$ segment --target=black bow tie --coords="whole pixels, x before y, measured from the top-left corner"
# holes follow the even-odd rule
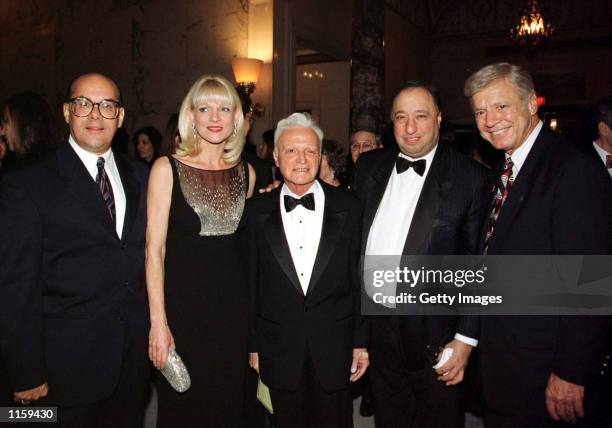
[[[294,209],[299,205],[301,205],[306,209],[314,211],[315,209],[315,202],[313,193],[309,193],[300,198],[295,198],[288,195],[284,195],[284,203],[286,212],[290,212]]]
[[[426,160],[422,159],[415,161],[411,161],[405,158],[398,156],[396,160],[396,170],[399,175],[404,172],[410,168],[413,168],[415,172],[421,176],[424,174],[426,166]]]

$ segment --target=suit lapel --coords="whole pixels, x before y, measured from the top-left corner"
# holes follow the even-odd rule
[[[300,295],[305,296],[298,278],[284,230],[280,209],[280,188],[275,191],[276,193],[275,197],[271,199],[275,205],[264,222],[264,234],[279,265]]]
[[[369,232],[373,222],[381,200],[384,194],[395,164],[395,160],[398,154],[398,150],[389,150],[387,154],[381,161],[371,175],[371,181],[372,190],[367,193],[371,195],[367,200],[364,209],[364,215],[361,251],[363,255],[366,249]]]
[[[67,142],[59,148],[57,152],[58,165],[59,175],[68,181],[68,189],[78,203],[81,204],[92,220],[102,225],[104,229],[117,238],[116,230],[98,187],[76,153]]]
[[[320,184],[325,194],[325,202],[321,235],[313,269],[307,292],[309,295],[317,285],[322,274],[327,266],[336,246],[348,214],[347,211],[340,211],[336,209],[336,203],[324,184]]]
[[[439,145],[424,183],[415,210],[409,229],[402,254],[419,254],[422,250],[425,240],[430,234],[433,222],[437,218],[440,206],[450,188],[450,182],[445,173],[445,148]]]
[[[140,195],[140,187],[139,183],[133,175],[133,171],[130,165],[118,154],[114,153],[114,157],[121,180],[125,195],[126,201],[126,208],[122,234],[122,240],[125,240],[133,224],[137,214]]]
[[[491,241],[491,246],[496,238],[502,237],[511,230],[511,226],[518,215],[529,193],[531,183],[533,183],[533,177],[540,169],[540,165],[544,157],[549,144],[546,130],[542,129],[531,149],[518,175],[513,184],[505,201],[495,225],[495,229]]]

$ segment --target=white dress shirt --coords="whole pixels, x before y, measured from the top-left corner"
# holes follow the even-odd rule
[[[325,195],[321,186],[316,180],[308,191],[303,194],[313,193],[315,202],[315,211],[309,210],[298,204],[291,212],[287,212],[284,205],[284,196],[288,195],[298,199],[299,197],[289,190],[286,184],[283,185],[280,194],[280,204],[281,214],[284,230],[288,243],[292,258],[300,284],[305,296],[307,292],[319,245],[322,228],[325,198]]]
[[[436,145],[428,154],[419,158],[412,158],[400,152],[400,156],[412,161],[423,159],[427,162],[423,176],[418,175],[412,168],[398,175],[395,164],[369,232],[365,255],[393,255],[398,256],[398,266],[403,251],[410,227],[418,201],[438,146]],[[456,333],[454,337],[458,340],[474,347],[478,345],[478,340]]]
[[[605,165],[606,163],[606,158],[608,155],[612,155],[612,153],[609,153],[600,147],[597,143],[593,142],[593,145],[597,153]],[[612,168],[607,168],[608,172],[612,178]]]
[[[543,122],[539,120],[536,126],[528,136],[524,143],[515,150],[511,155],[505,154],[505,158],[511,157],[513,164],[513,176],[515,181],[529,153],[543,126]]]
[[[405,243],[416,207],[426,178],[436,151],[437,146],[422,158],[411,158],[402,153],[398,155],[412,161],[423,159],[427,162],[423,176],[418,175],[411,167],[400,175],[394,166],[385,191],[378,208],[369,232],[365,255],[402,255]]]
[[[116,217],[115,223],[117,236],[121,239],[125,216],[126,206],[126,199],[119,173],[115,162],[113,153],[110,149],[101,155],[97,155],[87,151],[80,147],[75,141],[70,135],[69,143],[86,168],[95,183],[98,172],[97,161],[100,156],[105,160],[105,170],[110,182],[112,188],[115,205]]]

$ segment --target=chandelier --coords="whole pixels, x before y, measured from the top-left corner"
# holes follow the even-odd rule
[[[553,34],[554,28],[550,23],[546,24],[543,17],[539,11],[538,8],[537,0],[529,0],[527,9],[521,17],[518,25],[510,30],[510,36],[518,43],[522,45],[535,46]]]

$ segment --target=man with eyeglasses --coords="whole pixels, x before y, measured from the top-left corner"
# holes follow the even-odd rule
[[[58,406],[59,426],[87,427],[114,426],[131,427],[142,426],[144,404],[149,375],[147,355],[148,311],[144,273],[144,255],[146,170],[131,164],[114,154],[110,147],[113,136],[122,123],[125,114],[117,85],[101,74],[86,74],[72,81],[63,111],[70,133],[68,142],[49,158],[5,177],[0,188],[0,306],[0,343],[14,393],[14,400],[21,405]]]
[[[354,165],[357,161],[357,160],[361,154],[375,149],[381,148],[382,146],[380,139],[373,131],[366,129],[359,129],[352,133],[350,140],[350,146],[351,158]]]

